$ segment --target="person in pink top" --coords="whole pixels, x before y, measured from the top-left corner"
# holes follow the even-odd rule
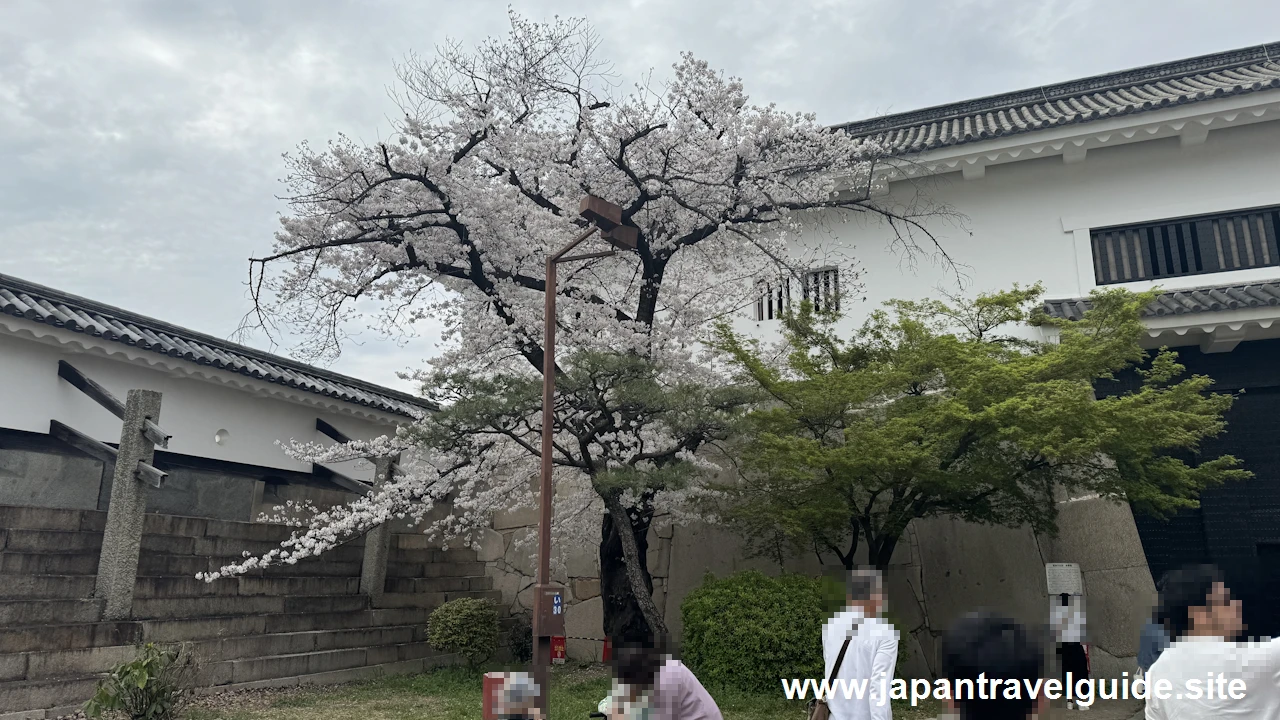
[[[715,701],[687,667],[657,646],[630,643],[614,644],[614,654],[611,662],[614,680],[614,692],[601,703],[601,710],[611,720],[723,720]]]

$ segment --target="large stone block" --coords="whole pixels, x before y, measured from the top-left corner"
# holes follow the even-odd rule
[[[1130,507],[1126,504],[1096,498],[1058,504],[1058,535],[1054,538],[1042,538],[1041,544],[1045,551],[1047,562],[1067,562],[1080,564],[1082,572],[1122,568],[1147,567],[1147,561]]]
[[[535,530],[530,529],[516,530],[507,548],[503,558],[509,567],[527,576],[536,576],[536,563],[537,543]]]
[[[911,577],[918,570],[913,566],[891,566],[886,575],[886,586],[888,605],[887,611],[899,624],[899,630],[906,632],[924,625],[925,621],[924,609],[921,605],[922,598],[917,592],[915,586],[911,581]]]
[[[646,560],[649,573],[654,578],[667,578],[670,572],[671,552],[671,541],[659,537],[650,530],[650,542],[647,549]]]
[[[599,577],[599,549],[597,545],[589,544],[589,545],[573,547],[567,550],[566,565],[568,577]]]
[[[517,602],[520,608],[524,610],[533,610],[535,594],[535,584],[531,583],[521,589],[517,596]]]
[[[93,510],[97,508],[103,474],[103,465],[100,461],[77,455],[14,449],[0,449],[0,505],[28,506]]]
[[[484,562],[491,562],[503,557],[506,550],[505,540],[502,534],[492,529],[485,528],[476,542],[477,560]]]
[[[34,653],[29,654],[27,677],[32,680],[65,677],[79,677],[108,671],[115,666],[133,660],[137,654],[137,648],[130,646],[116,646]]]
[[[674,523],[673,518],[669,515],[662,515],[654,518],[652,526],[659,537],[667,539],[672,539],[674,532]]]
[[[0,682],[17,681],[27,679],[27,668],[28,654],[5,654],[0,656]]]
[[[493,588],[501,593],[502,604],[509,607],[516,603],[518,594],[526,587],[532,583],[532,579],[523,576],[517,573],[494,570],[493,579]]]
[[[1155,587],[1146,565],[1142,567],[1084,572],[1085,605],[1088,643],[1116,657],[1136,657],[1141,629],[1149,618],[1156,599]]]
[[[498,530],[503,530],[536,526],[539,519],[538,508],[533,506],[500,511],[494,515],[493,527]]]
[[[604,635],[603,620],[603,600],[599,597],[570,605],[565,611],[565,625],[566,635],[571,637],[593,639],[603,639]]]
[[[598,578],[574,578],[571,582],[572,593],[574,598],[580,601],[590,599],[599,596],[601,591],[601,585]]]
[[[1028,625],[1043,625],[1047,620],[1048,606],[1044,564],[1035,537],[1029,530],[984,526],[949,518],[930,518],[913,523],[918,540],[922,567],[921,581],[931,624],[935,631],[944,631],[957,617],[979,608],[994,609]]]

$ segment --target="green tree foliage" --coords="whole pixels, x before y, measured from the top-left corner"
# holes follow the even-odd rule
[[[442,651],[462,655],[470,665],[475,666],[489,659],[497,649],[499,638],[499,620],[496,606],[491,600],[465,597],[447,602],[432,612],[428,620],[428,640],[433,647]]]
[[[1054,533],[1056,490],[1127,500],[1139,511],[1161,515],[1196,506],[1202,488],[1248,476],[1233,456],[1181,460],[1196,453],[1202,440],[1220,434],[1232,397],[1210,392],[1210,377],[1186,376],[1174,352],[1163,349],[1149,355],[1139,344],[1145,334],[1139,312],[1153,297],[1116,290],[1094,293],[1091,308],[1079,322],[1054,322],[1040,310],[1040,285],[962,299],[889,302],[848,339],[834,333],[835,316],[815,314],[807,304],[784,321],[784,350],[775,358],[722,325],[717,341],[748,381],[768,394],[772,402],[752,415],[740,480],[726,486],[727,516],[763,554],[772,554],[779,537],[798,548],[832,553],[851,568],[861,540],[866,543],[870,562],[884,570],[901,535],[913,518],[941,516]],[[1133,392],[1095,399],[1094,384],[1134,367],[1142,382]],[[1050,330],[1047,341],[1029,340],[1008,332],[1031,324]]]

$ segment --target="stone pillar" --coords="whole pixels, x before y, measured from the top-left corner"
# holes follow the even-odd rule
[[[373,607],[378,607],[385,592],[386,577],[390,546],[391,532],[391,523],[382,523],[366,533],[364,553],[361,571],[360,592],[369,596]],[[375,469],[374,484],[375,490],[390,479],[395,458],[383,457],[374,459]]]
[[[153,463],[155,445],[143,435],[143,425],[146,418],[158,423],[162,393],[148,390],[130,390],[127,395],[121,438],[116,460],[94,596],[105,600],[104,620],[122,620],[131,617],[146,503],[146,487],[135,477],[139,462]]]

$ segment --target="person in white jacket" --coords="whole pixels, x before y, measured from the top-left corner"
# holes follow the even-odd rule
[[[1254,720],[1280,720],[1280,640],[1239,642],[1238,638],[1245,632],[1241,601],[1233,597],[1220,572],[1211,565],[1184,567],[1169,576],[1161,589],[1159,613],[1167,624],[1171,642],[1150,668],[1147,678],[1148,693],[1145,716],[1148,720],[1227,720],[1235,718]],[[1164,698],[1155,692],[1160,684],[1165,684]]]
[[[854,570],[849,576],[846,608],[827,621],[822,634],[825,677],[832,678],[836,690],[828,700],[831,720],[892,720],[888,692],[893,680],[899,641],[898,632],[894,626],[881,617],[886,603],[882,577],[876,570]],[[838,669],[836,663],[847,640],[848,647]]]

